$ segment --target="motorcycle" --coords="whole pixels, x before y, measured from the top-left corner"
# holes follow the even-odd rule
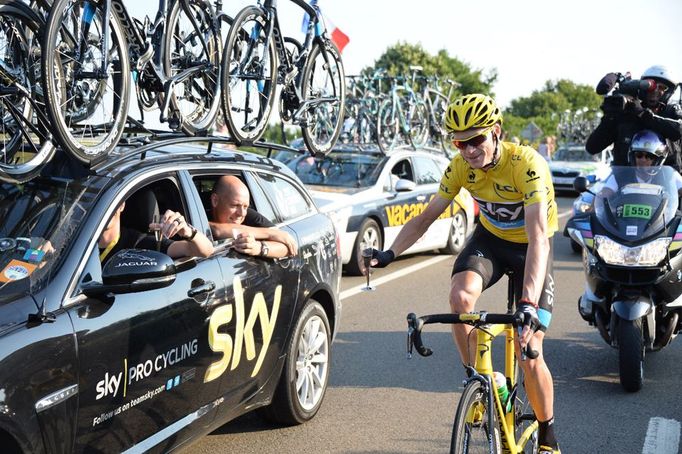
[[[594,195],[594,208],[591,212],[577,215],[568,221],[565,233],[582,247],[583,262],[586,279],[586,290],[577,302],[580,316],[591,325],[595,326],[606,343],[618,349],[620,383],[627,392],[639,391],[643,385],[645,353],[658,350],[668,345],[682,328],[682,228],[678,194],[673,177],[674,170],[666,166],[656,167],[612,167],[612,174]],[[574,184],[581,193],[587,190],[586,182],[578,178]]]

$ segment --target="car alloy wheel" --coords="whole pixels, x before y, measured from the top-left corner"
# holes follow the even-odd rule
[[[327,387],[331,361],[331,331],[327,315],[323,308],[317,301],[309,300],[300,313],[286,351],[286,361],[271,405],[263,409],[264,415],[269,419],[282,424],[291,425],[301,424],[313,418],[321,406]]]

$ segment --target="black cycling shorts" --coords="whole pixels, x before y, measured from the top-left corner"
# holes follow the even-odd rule
[[[514,288],[517,301],[521,298],[523,285],[527,248],[527,243],[517,243],[504,240],[492,234],[479,224],[465,247],[458,256],[453,267],[452,275],[464,271],[474,271],[482,277],[484,290],[492,286],[509,270],[513,271]],[[554,301],[553,256],[553,241],[550,237],[550,249],[543,289],[539,302],[538,316],[543,332],[547,329],[551,323],[552,311]]]

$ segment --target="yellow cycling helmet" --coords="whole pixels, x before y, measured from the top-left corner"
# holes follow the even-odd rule
[[[502,122],[502,117],[501,112],[492,98],[483,94],[468,94],[458,98],[448,106],[445,116],[444,126],[447,132],[454,135],[456,140],[467,140],[481,134],[486,133],[498,122]],[[469,132],[471,134],[460,134]]]

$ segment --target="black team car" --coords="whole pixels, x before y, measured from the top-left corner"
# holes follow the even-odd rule
[[[331,345],[340,320],[339,284],[341,268],[338,237],[330,218],[320,213],[296,176],[284,165],[263,156],[225,148],[224,139],[183,137],[120,150],[87,173],[74,177],[65,165],[58,176],[40,177],[22,185],[0,184],[0,445],[2,453],[133,452],[164,452],[177,448],[252,409],[260,408],[267,417],[285,424],[300,424],[314,417],[322,403],[329,377]],[[231,174],[242,178],[251,191],[252,206],[298,240],[298,255],[280,259],[245,256],[231,249],[231,240],[214,241],[215,253],[207,258],[173,259],[155,250],[120,251],[101,267],[97,240],[120,202],[127,201],[121,224],[147,233],[150,209],[137,200],[155,201],[161,213],[168,209],[181,212],[192,225],[212,239],[207,214],[212,187],[218,176]]]

